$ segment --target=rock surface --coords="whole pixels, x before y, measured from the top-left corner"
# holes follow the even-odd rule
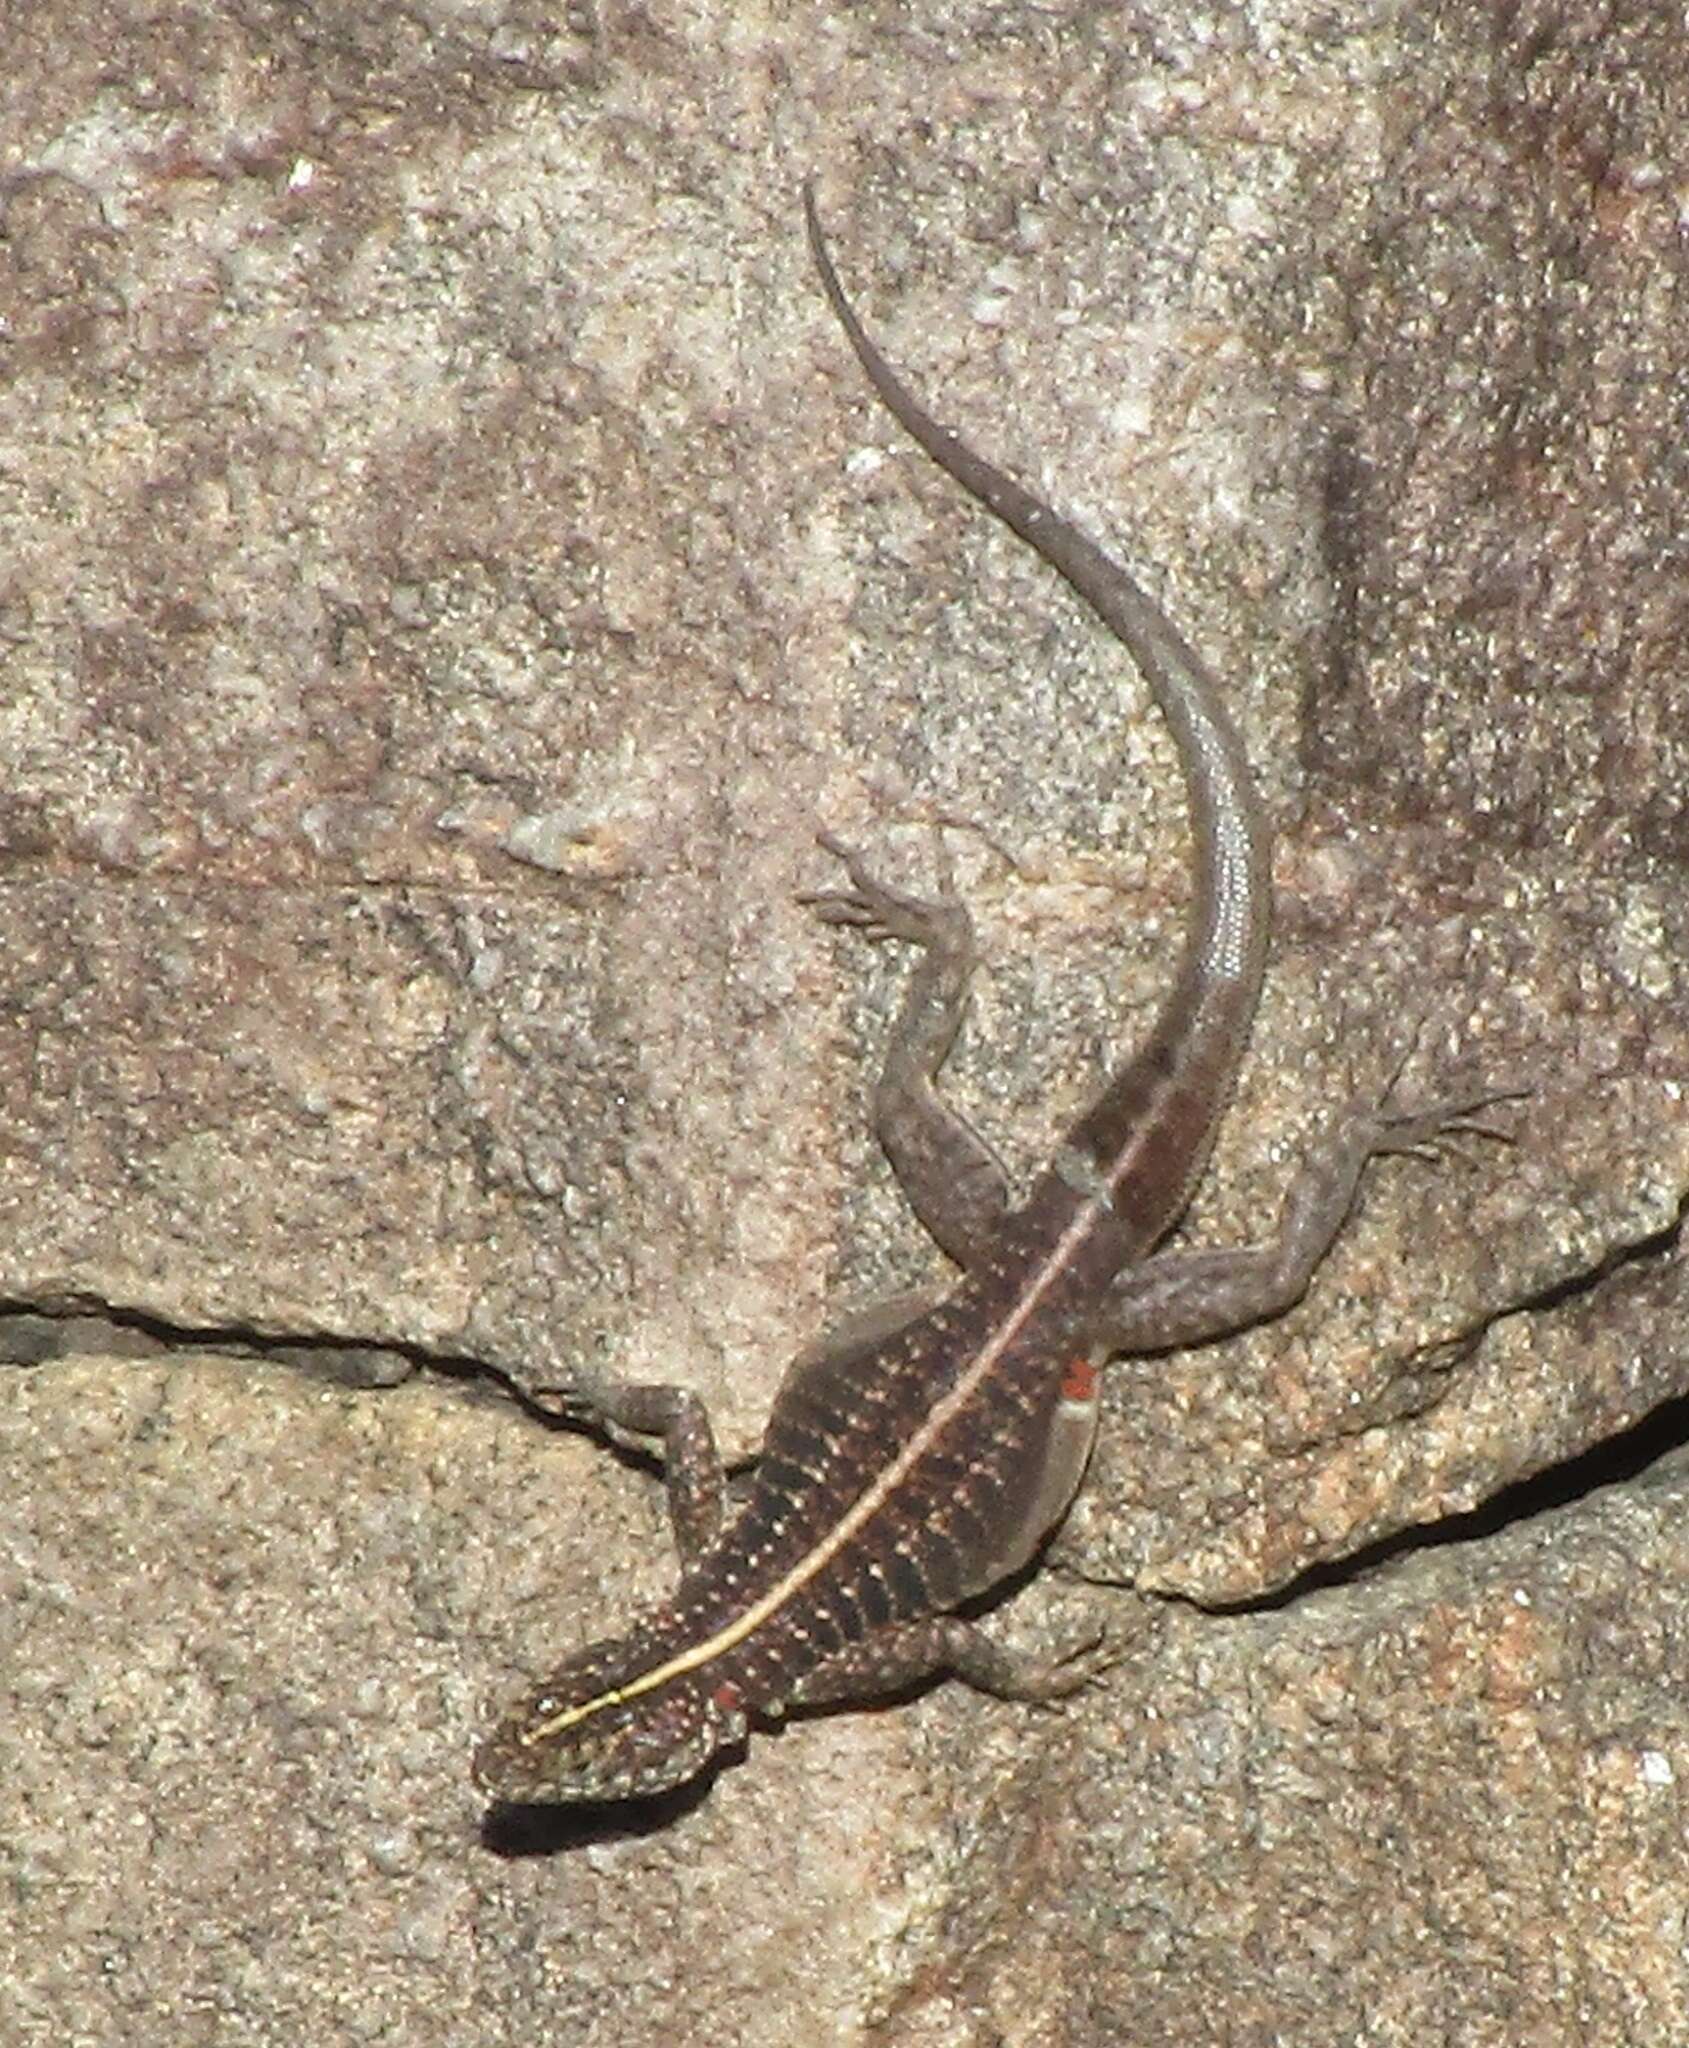
[[[1670,9],[1582,4],[1063,10],[558,10],[510,7],[16,10],[0,27],[10,97],[0,167],[0,1357],[0,1746],[11,1913],[0,1917],[0,2033],[9,2041],[765,2042],[1673,2043],[1689,2031],[1682,1684],[1689,1133],[1689,343],[1681,264],[1689,53]],[[1109,1681],[1058,1717],[941,1690],[889,1713],[808,1719],[645,1823],[486,1831],[464,1772],[472,1740],[519,1679],[668,1581],[663,1505],[648,1476],[506,1398],[594,1363],[698,1385],[734,1451],[751,1449],[783,1364],[843,1303],[933,1275],[864,1130],[868,1083],[901,966],[818,933],[793,896],[820,883],[823,822],[927,879],[939,820],[989,958],[953,1090],[1020,1164],[1034,1160],[1154,1005],[1179,933],[1187,849],[1169,748],[1118,652],[873,412],[807,272],[795,188],[815,170],[846,284],[937,409],[1140,565],[1231,688],[1279,834],[1276,952],[1249,1066],[1186,1235],[1208,1243],[1263,1237],[1309,1134],[1416,1040],[1409,1085],[1523,1084],[1510,1148],[1382,1166],[1304,1305],[1234,1344],[1117,1366],[1093,1481],[1005,1630],[1053,1640],[1102,1616],[1135,1640]]]

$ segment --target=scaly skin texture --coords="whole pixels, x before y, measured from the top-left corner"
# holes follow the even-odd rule
[[[605,1801],[654,1794],[684,1781],[790,1704],[870,1697],[944,1669],[998,1696],[1050,1701],[1079,1688],[1108,1662],[1100,1636],[1051,1661],[1014,1653],[947,1611],[1020,1568],[1062,1517],[1082,1477],[1096,1427],[1099,1366],[1110,1353],[1192,1342],[1277,1312],[1299,1297],[1350,1207],[1364,1162],[1378,1152],[1422,1150],[1450,1130],[1473,1129],[1488,1096],[1405,1110],[1385,1100],[1356,1106],[1295,1178],[1277,1241],[1233,1251],[1154,1251],[1183,1210],[1231,1088],[1263,977],[1270,906],[1267,829],[1237,735],[1210,674],[1143,588],[1076,529],[937,424],[889,368],[844,297],[806,189],[809,239],[824,290],[878,398],[929,455],[1061,573],[1135,659],[1179,745],[1194,844],[1192,909],[1174,983],[1145,1044],[1071,1128],[1024,1204],[1014,1207],[996,1154],[939,1099],[933,1083],[956,1035],[976,954],[966,909],[897,892],[835,839],[823,842],[845,865],[849,888],[812,899],[824,920],[920,949],[876,1099],[876,1129],[917,1215],[964,1272],[953,1293],[936,1304],[894,1306],[792,1364],[776,1400],[745,1505],[724,1524],[722,1471],[703,1406],[682,1388],[608,1381],[570,1390],[571,1411],[614,1438],[662,1439],[682,1574],[678,1589],[617,1636],[574,1655],[513,1707],[475,1756],[476,1780],[499,1802]]]

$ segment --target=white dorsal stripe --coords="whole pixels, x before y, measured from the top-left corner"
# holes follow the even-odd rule
[[[947,1394],[934,1403],[922,1425],[817,1543],[769,1591],[721,1629],[633,1679],[559,1711],[524,1730],[519,1739],[526,1748],[541,1744],[592,1716],[658,1688],[705,1665],[742,1643],[826,1568],[901,1485],[936,1440],[963,1411],[1053,1287],[1077,1249],[1105,1211],[1096,1198],[1082,1202],[1023,1290]]]

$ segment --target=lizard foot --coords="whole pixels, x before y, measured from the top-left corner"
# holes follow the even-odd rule
[[[1098,1682],[1125,1659],[1128,1647],[1126,1639],[1099,1626],[1048,1660],[1024,1666],[1019,1675],[1019,1687],[1014,1696],[1036,1704],[1057,1706]]]
[[[819,845],[844,863],[852,886],[846,891],[803,893],[797,900],[815,910],[824,923],[853,927],[871,941],[899,940],[924,947],[967,948],[971,935],[968,912],[958,899],[948,896],[928,900],[895,889],[875,877],[861,856],[828,831],[817,834]]]
[[[1504,1144],[1515,1142],[1514,1132],[1487,1119],[1486,1112],[1502,1104],[1526,1099],[1532,1090],[1517,1088],[1485,1089],[1424,1102],[1403,1102],[1396,1093],[1399,1076],[1393,1076],[1382,1096],[1357,1106],[1356,1121],[1368,1136],[1369,1155],[1406,1155],[1434,1162],[1449,1152],[1461,1157],[1459,1139],[1481,1138]]]

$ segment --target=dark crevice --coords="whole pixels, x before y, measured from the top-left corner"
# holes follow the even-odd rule
[[[179,1325],[141,1310],[87,1296],[63,1295],[44,1301],[0,1297],[0,1365],[30,1366],[81,1356],[109,1354],[137,1358],[206,1351],[292,1364],[307,1372],[353,1386],[391,1386],[426,1368],[501,1380],[505,1377],[483,1360],[402,1340],[373,1341],[325,1333],[279,1334],[240,1324]]]
[[[1272,1593],[1229,1603],[1200,1603],[1205,1611],[1220,1614],[1266,1613],[1286,1607],[1315,1591],[1352,1584],[1402,1557],[1492,1538],[1503,1530],[1575,1503],[1604,1488],[1629,1482],[1667,1455],[1689,1444],[1689,1394],[1664,1400],[1633,1426],[1567,1459],[1499,1490],[1478,1508],[1393,1533],[1345,1557],[1315,1565]]]
[[[1510,1526],[1572,1504],[1605,1487],[1628,1482],[1668,1454],[1689,1444],[1689,1393],[1664,1400],[1628,1428],[1534,1474],[1503,1487],[1477,1508],[1399,1530],[1339,1559],[1321,1561],[1272,1592],[1231,1602],[1193,1603],[1216,1614],[1262,1613],[1284,1608],[1312,1592],[1361,1580],[1398,1558],[1445,1547],[1486,1540]],[[1595,1294],[1617,1274],[1681,1254],[1689,1222],[1688,1199],[1668,1225],[1650,1236],[1617,1248],[1597,1264],[1511,1305],[1491,1323],[1519,1314],[1539,1315],[1564,1309]],[[1485,1332],[1476,1329],[1461,1343],[1463,1353],[1475,1348]]]
[[[1537,1313],[1556,1309],[1591,1295],[1619,1271],[1676,1254],[1682,1247],[1686,1230],[1689,1226],[1689,1197],[1684,1198],[1672,1220],[1656,1233],[1631,1243],[1614,1247],[1603,1260],[1554,1284],[1519,1302],[1511,1312]]]
[[[1669,1224],[1649,1236],[1611,1249],[1598,1263],[1509,1302],[1458,1333],[1431,1342],[1405,1362],[1396,1379],[1397,1393],[1408,1393],[1416,1385],[1430,1390],[1424,1399],[1411,1399],[1336,1422],[1327,1437],[1311,1437],[1293,1448],[1318,1450],[1321,1443],[1363,1437],[1382,1425],[1408,1420],[1430,1413],[1445,1398],[1458,1368],[1471,1359],[1495,1330],[1516,1317],[1537,1317],[1564,1311],[1595,1296],[1617,1278],[1668,1262],[1680,1253],[1689,1219],[1688,1197]],[[1432,1525],[1424,1525],[1407,1536],[1425,1536]],[[1393,1537],[1379,1540],[1392,1544],[1404,1539]],[[1450,1517],[1451,1524],[1465,1521],[1466,1517]],[[1365,1553],[1369,1559],[1378,1546],[1373,1545]]]
[[[553,1427],[584,1426],[535,1394],[512,1374],[481,1358],[405,1340],[373,1341],[328,1333],[280,1334],[241,1324],[179,1325],[141,1310],[82,1295],[64,1294],[40,1300],[0,1297],[0,1365],[30,1366],[82,1355],[158,1356],[207,1351],[282,1363],[353,1388],[393,1387],[424,1370],[497,1386],[524,1409]],[[1689,1393],[1667,1399],[1629,1428],[1495,1493],[1476,1509],[1396,1531],[1340,1559],[1321,1561],[1272,1592],[1230,1602],[1190,1602],[1214,1614],[1264,1614],[1289,1606],[1312,1592],[1356,1583],[1402,1557],[1492,1537],[1512,1525],[1563,1508],[1605,1487],[1626,1483],[1668,1454],[1689,1444]],[[1591,1295],[1616,1273],[1680,1253],[1689,1219],[1688,1200],[1670,1224],[1650,1237],[1615,1250],[1606,1260],[1508,1308],[1507,1315],[1563,1309]],[[642,1469],[661,1471],[656,1455],[612,1441],[608,1447]],[[988,1604],[995,1605],[1004,1588],[994,1588]]]

